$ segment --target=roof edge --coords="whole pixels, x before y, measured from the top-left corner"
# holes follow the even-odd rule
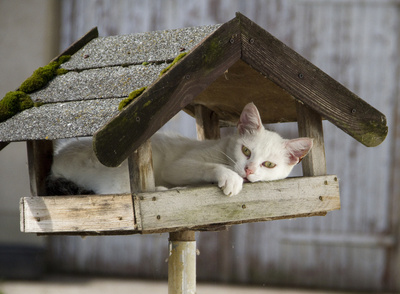
[[[141,96],[131,103],[94,135],[93,148],[97,157],[102,164],[112,167],[119,165],[143,143],[147,140],[177,113],[188,104],[228,68],[241,57],[241,38],[238,18],[236,17],[223,24],[195,47],[179,62],[152,84]],[[118,144],[109,144],[109,142],[118,142]]]
[[[367,147],[375,147],[384,141],[388,132],[386,117],[380,112],[316,66],[252,21],[240,13],[236,13],[240,23],[242,38],[242,60],[271,80],[301,102],[311,108],[323,117]]]

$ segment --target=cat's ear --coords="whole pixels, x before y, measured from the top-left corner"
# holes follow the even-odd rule
[[[247,132],[251,133],[259,131],[263,129],[263,127],[260,115],[257,108],[254,104],[255,103],[248,103],[244,108],[240,116],[240,118],[237,127],[240,134],[242,135]]]
[[[300,162],[308,153],[312,147],[313,145],[313,140],[310,138],[296,138],[298,139],[289,140],[285,142],[285,146],[288,152],[289,156],[289,163],[290,165],[294,165]]]

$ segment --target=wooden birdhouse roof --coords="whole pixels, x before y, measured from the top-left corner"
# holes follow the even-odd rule
[[[257,105],[264,123],[297,121],[296,104],[301,103],[307,106],[366,146],[376,146],[384,140],[387,134],[386,117],[356,95],[240,13],[236,17],[229,22],[219,25],[100,38],[94,30],[63,54],[72,54],[71,59],[59,66],[69,72],[57,76],[45,87],[30,94],[32,102],[40,102],[41,107],[33,107],[21,112],[0,124],[0,142],[52,139],[94,135],[94,149],[100,161],[107,166],[117,166],[182,109],[193,115],[195,105],[203,105],[217,114],[221,124],[232,125],[236,123],[244,105],[251,101]],[[134,89],[148,87],[143,93],[120,112],[117,107]],[[182,52],[189,52],[167,72],[160,76],[160,72]]]

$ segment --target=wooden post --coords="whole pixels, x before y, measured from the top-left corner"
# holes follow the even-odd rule
[[[40,141],[27,141],[27,146],[28,162],[31,192],[32,196],[47,196],[46,185],[46,179],[51,169],[53,152],[53,146],[52,141],[42,140]]]
[[[132,155],[128,157],[128,162],[130,178],[130,185],[132,193],[138,192],[155,191],[155,183],[153,171],[152,154],[151,142],[148,140],[139,147]]]
[[[298,126],[299,136],[304,137],[308,137],[313,138],[313,147],[309,153],[302,161],[303,176],[315,176],[326,175],[326,164],[324,143],[323,132],[322,119],[320,115],[316,112],[300,103],[297,103],[297,112]]]
[[[128,162],[130,181],[130,186],[132,194],[139,192],[154,191],[155,189],[155,183],[153,170],[151,142],[148,140],[140,146],[135,152],[128,157]],[[133,197],[135,228],[142,231],[141,215],[140,210],[140,201],[135,197]]]
[[[168,271],[168,294],[183,294],[196,293],[196,250],[195,231],[184,231],[180,232],[169,233],[169,248]]]

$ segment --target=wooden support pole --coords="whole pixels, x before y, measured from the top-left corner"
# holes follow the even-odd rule
[[[47,196],[46,185],[46,179],[50,173],[53,157],[53,146],[52,141],[42,140],[40,141],[27,141],[27,146],[28,162],[31,192],[32,196]]]
[[[195,105],[195,114],[196,124],[197,136],[198,140],[215,139],[220,139],[220,132],[218,115],[214,112],[207,108],[201,105]]]
[[[168,277],[168,294],[183,294],[196,293],[196,250],[195,231],[184,231],[178,232],[170,233],[169,242]]]
[[[138,192],[155,191],[155,183],[153,171],[152,154],[151,142],[148,140],[139,147],[132,155],[128,157],[128,162],[130,178],[130,184],[132,193]]]
[[[146,192],[155,190],[155,183],[153,170],[152,155],[152,149],[150,140],[148,140],[140,146],[135,152],[128,157],[128,162],[130,182],[131,193]],[[135,229],[142,230],[141,214],[140,209],[140,202],[138,198],[133,196],[134,215],[135,225]]]
[[[316,112],[300,103],[297,103],[297,109],[298,129],[300,137],[308,137],[313,138],[313,146],[311,150],[307,156],[302,160],[303,176],[317,176],[326,175],[326,164],[324,142],[322,120],[321,116]]]

